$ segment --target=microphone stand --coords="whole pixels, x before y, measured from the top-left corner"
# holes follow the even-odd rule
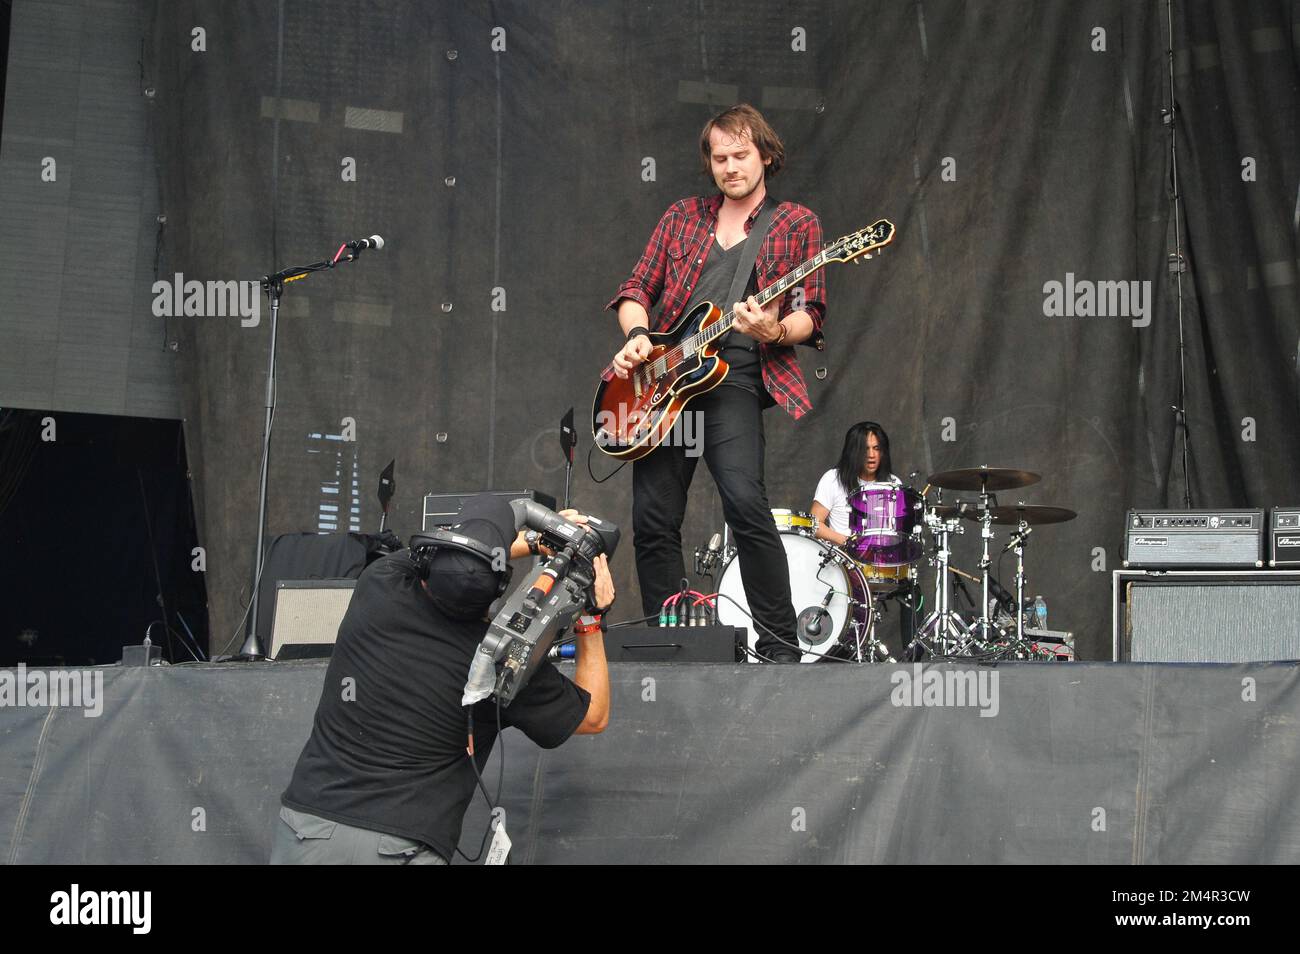
[[[257,535],[251,601],[246,637],[239,652],[231,659],[243,661],[256,661],[266,659],[258,632],[259,593],[265,558],[264,547],[268,482],[270,439],[276,399],[276,372],[278,315],[280,299],[286,284],[306,278],[310,273],[332,269],[340,263],[353,261],[360,255],[362,247],[349,247],[349,243],[342,246],[333,259],[327,259],[304,266],[291,266],[271,275],[261,277],[261,286],[270,301],[270,341],[267,380],[264,405],[265,409],[259,491]]]

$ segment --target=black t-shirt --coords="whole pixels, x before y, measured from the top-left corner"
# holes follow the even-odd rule
[[[472,656],[487,629],[486,621],[454,621],[438,611],[423,588],[406,549],[377,560],[361,575],[339,631],[310,735],[281,801],[285,806],[343,823],[422,841],[449,860],[459,841],[463,817],[477,786],[466,752],[467,718],[461,700]],[[543,748],[554,748],[568,739],[584,719],[591,696],[545,662],[511,704],[501,709],[501,725],[517,727]],[[497,736],[496,700],[490,698],[474,707],[475,753],[481,771]]]

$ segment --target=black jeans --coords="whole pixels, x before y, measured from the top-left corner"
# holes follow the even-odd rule
[[[782,644],[773,633],[795,645],[796,616],[792,605],[786,556],[766,496],[764,470],[765,442],[759,396],[740,388],[723,385],[689,403],[682,417],[694,416],[691,421],[680,420],[669,441],[633,465],[633,527],[638,577],[645,616],[657,616],[665,599],[678,592],[685,573],[681,532],[690,484],[701,453],[718,487],[725,519],[733,535],[742,567],[742,583],[759,635],[757,650],[764,657]],[[696,447],[682,446],[693,437]]]

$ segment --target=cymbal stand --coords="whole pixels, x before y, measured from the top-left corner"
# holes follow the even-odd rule
[[[987,474],[981,478],[981,489],[980,494],[982,555],[980,563],[982,594],[980,614],[975,623],[979,631],[982,648],[988,649],[991,644],[990,633],[993,627],[989,614],[991,565],[990,542],[994,537],[992,516],[992,507],[996,506],[996,497],[987,491]]]

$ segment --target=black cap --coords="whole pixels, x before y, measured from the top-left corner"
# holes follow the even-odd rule
[[[506,499],[490,494],[480,494],[465,501],[458,516],[458,521],[450,530],[479,542],[494,553],[492,563],[462,550],[438,549],[430,560],[427,588],[437,607],[454,618],[473,619],[481,617],[499,593],[502,570],[493,570],[493,564],[504,567],[509,558],[509,548],[515,537],[514,513]]]
[[[502,548],[507,552],[516,535],[514,511],[510,505],[502,496],[484,493],[467,499],[462,506],[457,521],[452,530],[476,540],[490,548]]]

